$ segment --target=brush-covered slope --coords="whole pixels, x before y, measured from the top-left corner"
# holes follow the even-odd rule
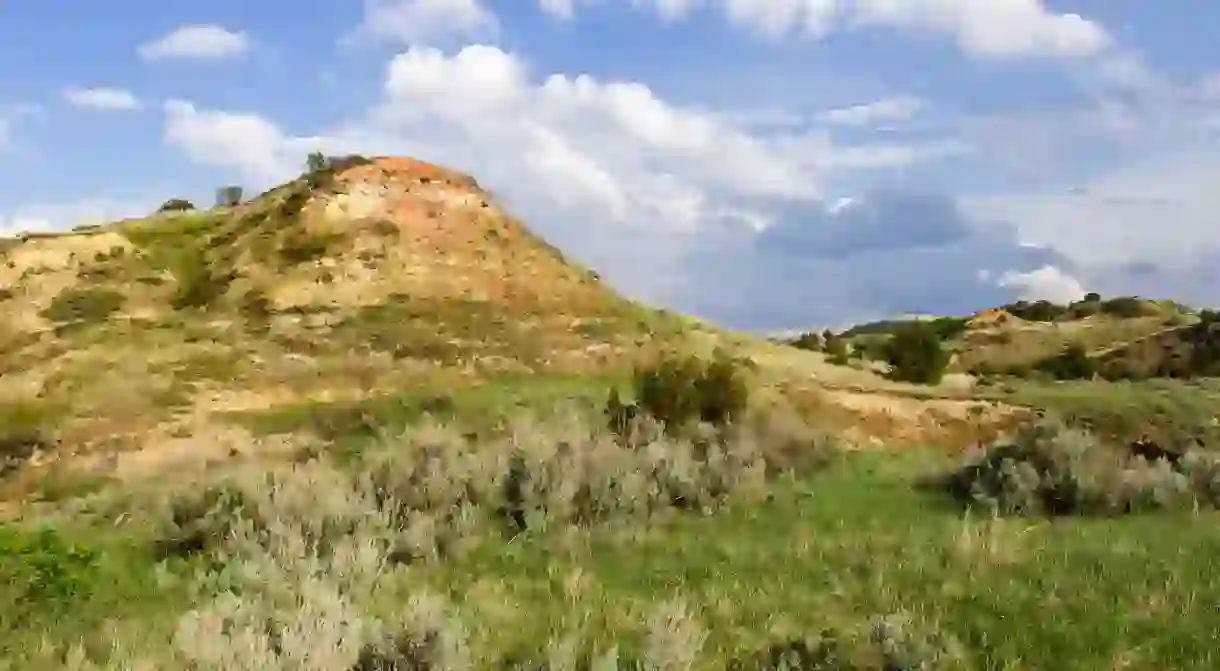
[[[224,410],[259,409],[286,403],[354,399],[409,387],[445,387],[508,372],[592,372],[628,366],[637,345],[668,339],[683,328],[677,319],[630,303],[527,230],[469,176],[410,159],[348,157],[231,208],[169,212],[58,235],[25,236],[0,242],[0,427],[10,432],[25,427],[51,429],[62,444],[78,446],[137,438],[153,428]]]
[[[920,319],[938,332],[953,355],[951,370],[975,373],[1000,372],[1019,372],[1033,367],[1046,358],[1057,356],[1069,345],[1079,345],[1087,352],[1098,356],[1191,323],[1199,319],[1193,311],[1174,302],[1122,297],[1104,300],[1094,295],[1067,305],[1059,305],[1045,301],[1019,302],[985,310],[969,316],[928,318]],[[916,320],[887,320],[852,327],[842,334],[851,343],[866,350],[877,347],[898,329]]]
[[[1220,377],[1220,323],[1212,315],[1197,323],[1165,330],[1134,342],[1094,354],[1100,373],[1110,379],[1127,378],[1170,377],[1181,378],[1204,377]]]

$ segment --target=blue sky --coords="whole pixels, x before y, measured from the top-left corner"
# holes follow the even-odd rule
[[[70,3],[65,0],[9,0],[0,5],[0,230],[59,228],[145,212],[171,196],[209,201],[220,184],[237,183],[253,193],[294,174],[308,151],[410,154],[472,173],[537,229],[631,294],[742,328],[781,329],[828,325],[899,313],[966,311],[1017,297],[1067,299],[1088,290],[1172,297],[1199,304],[1220,305],[1220,237],[1220,15],[1208,0],[1157,3],[1129,0],[388,0],[353,2]]]

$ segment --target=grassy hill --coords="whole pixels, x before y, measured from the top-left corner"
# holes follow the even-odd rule
[[[404,389],[444,389],[498,376],[546,373],[588,374],[628,369],[639,345],[664,343],[687,328],[679,318],[629,302],[528,231],[467,176],[413,160],[352,158],[303,176],[235,207],[167,212],[59,235],[26,236],[0,245],[0,412],[53,433],[62,450],[130,449],[151,435],[185,431],[218,413],[335,401],[354,401]]]
[[[1068,306],[1028,304],[924,322],[953,354],[952,372],[934,385],[894,380],[885,365],[848,354],[884,346],[903,323],[874,324],[847,332],[844,356],[758,340],[633,303],[530,233],[469,176],[411,159],[347,157],[232,207],[181,209],[65,233],[25,236],[0,242],[0,668],[362,671],[372,669],[956,669],[1042,668],[1215,669],[1218,581],[1208,563],[1217,550],[1220,460],[1213,452],[1220,385],[1209,379],[1055,380],[1032,369],[1070,343],[1082,343],[1090,360],[1162,373],[1213,350],[1211,319],[1170,303],[1097,298]],[[1149,462],[1126,447],[1139,434],[1174,448],[1174,461]],[[985,366],[1023,375],[970,375]],[[611,389],[626,391],[627,402],[608,403]],[[720,351],[709,363],[686,358]]]

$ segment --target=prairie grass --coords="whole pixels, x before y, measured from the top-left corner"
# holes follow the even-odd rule
[[[717,432],[701,429],[677,437],[644,422],[625,441],[574,410],[561,408],[546,421],[518,420],[498,436],[478,437],[426,417],[408,428],[382,433],[339,463],[320,455],[266,471],[240,467],[209,486],[178,491],[173,510],[150,498],[121,525],[117,509],[57,532],[80,543],[34,542],[34,531],[15,531],[65,587],[59,607],[40,601],[18,634],[0,634],[0,643],[15,668],[248,669],[820,669],[1215,668],[1214,636],[1220,617],[1212,606],[1220,585],[1210,560],[1220,548],[1213,511],[1170,507],[1153,516],[1001,518],[978,510],[963,513],[943,496],[914,485],[953,464],[934,450],[893,453],[826,453],[819,469],[767,468],[769,461],[792,451],[794,429],[758,419]],[[27,566],[23,553],[0,554],[0,566]]]

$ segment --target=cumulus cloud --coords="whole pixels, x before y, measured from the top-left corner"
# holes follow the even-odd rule
[[[1084,184],[1068,189],[1052,186],[990,197],[966,199],[965,208],[976,216],[1001,218],[1015,223],[1027,243],[1052,244],[1085,266],[1106,266],[1144,260],[1162,263],[1191,256],[1199,250],[1215,247],[1215,213],[1220,210],[1220,196],[1213,177],[1220,169],[1220,158],[1206,146],[1191,150],[1175,149],[1166,154],[1132,162],[1110,170]]]
[[[629,294],[686,308],[703,299],[686,291],[709,255],[692,255],[692,249],[745,256],[709,268],[736,278],[756,271],[776,282],[788,282],[769,265],[797,247],[809,258],[775,267],[796,267],[829,294],[845,281],[857,289],[827,306],[886,309],[892,304],[918,303],[908,278],[888,277],[909,294],[903,301],[882,297],[895,288],[857,277],[869,263],[901,268],[910,253],[900,245],[922,246],[938,268],[976,263],[974,243],[959,243],[960,230],[933,219],[956,217],[954,209],[882,195],[838,212],[832,227],[823,194],[824,179],[840,172],[883,170],[960,151],[951,138],[922,145],[843,146],[827,131],[764,133],[712,111],[667,101],[643,83],[567,74],[539,74],[521,57],[490,45],[471,45],[453,53],[430,47],[413,47],[393,58],[386,70],[383,98],[366,116],[318,138],[294,137],[269,120],[250,114],[203,109],[182,101],[167,104],[166,140],[198,162],[234,168],[250,178],[286,177],[297,170],[306,146],[337,153],[371,147],[376,153],[407,153],[471,172],[547,238],[598,269]],[[709,306],[714,317],[743,318],[744,305],[762,301],[755,317],[775,317],[786,300],[788,316],[820,309],[787,298],[762,299],[754,292],[733,290],[735,306]],[[811,212],[821,230],[797,234]],[[904,229],[912,213],[926,212],[927,222]],[[1012,242],[1003,238],[985,249],[1008,249]],[[973,277],[974,265],[951,278]],[[844,264],[849,251],[860,265]],[[928,291],[948,289],[948,279]]]
[[[364,17],[354,36],[364,36],[377,41],[410,45],[446,43],[455,38],[466,38],[496,32],[498,25],[497,17],[483,4],[483,0],[365,0]]]
[[[287,177],[301,160],[292,153],[292,142],[277,125],[256,114],[199,109],[189,102],[172,100],[165,103],[165,122],[164,141],[169,145],[181,150],[192,160],[201,164],[235,169],[244,177],[263,184]]]
[[[162,37],[141,45],[138,50],[140,56],[146,60],[181,59],[204,60],[215,60],[238,56],[247,52],[250,47],[250,40],[244,32],[234,32],[215,24],[195,24],[178,27]]]
[[[79,107],[105,111],[133,110],[141,108],[141,102],[129,91],[123,89],[109,88],[69,88],[64,93],[65,100],[71,105]]]
[[[882,27],[939,34],[953,39],[962,51],[971,56],[993,59],[1007,59],[1027,57],[1078,57],[1096,55],[1112,46],[1113,39],[1104,27],[1077,14],[1055,12],[1040,0],[826,0],[636,0],[635,4],[650,6],[667,20],[677,20],[702,5],[717,4],[730,23],[758,36],[774,40],[794,33],[809,37],[820,37],[837,28]]]
[[[987,265],[994,264],[1019,273],[1033,271],[1047,264],[1070,266],[1070,262],[1053,250],[1023,246],[1011,225],[970,218],[945,195],[892,191],[872,192],[832,215],[823,209],[797,207],[779,208],[774,226],[760,233],[738,232],[705,239],[682,257],[685,284],[673,294],[673,302],[699,315],[734,327],[767,331],[804,328],[915,313],[962,314],[1015,299],[1020,291],[990,279]]]
[[[1044,265],[1033,270],[1024,272],[1006,271],[999,276],[997,282],[1000,286],[1018,290],[1020,299],[1031,300],[1045,300],[1061,304],[1067,304],[1081,299],[1087,291],[1077,278],[1052,265]]]

